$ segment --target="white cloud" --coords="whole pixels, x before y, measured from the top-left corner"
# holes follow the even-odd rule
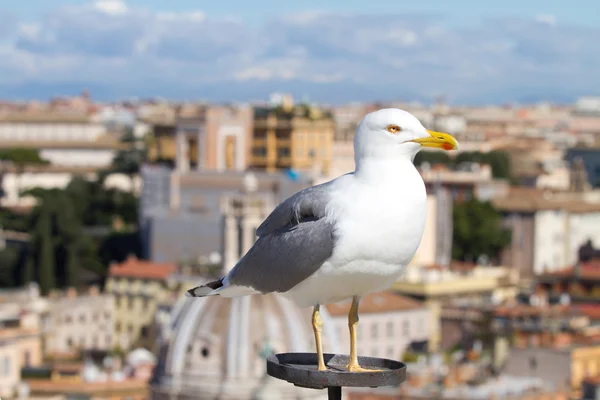
[[[111,15],[122,15],[128,12],[128,8],[124,2],[120,0],[96,0],[93,4],[94,9],[101,12]]]
[[[538,22],[550,25],[556,25],[557,21],[557,19],[555,15],[549,14],[539,14],[535,16],[535,20]]]
[[[559,96],[600,92],[600,79],[594,68],[600,63],[600,29],[555,24],[556,19],[544,16],[528,19],[499,19],[486,21],[468,28],[445,26],[436,18],[395,15],[359,15],[313,11],[277,17],[258,27],[249,25],[236,16],[214,18],[201,11],[168,13],[130,7],[118,0],[101,0],[87,6],[73,6],[57,9],[42,20],[17,23],[4,34],[8,39],[0,50],[0,82],[14,82],[32,85],[81,85],[106,88],[107,92],[125,95],[144,93],[163,95],[219,93],[230,96],[264,95],[274,90],[291,90],[330,100],[343,100],[348,96],[380,98],[446,93],[450,99],[459,101],[494,100],[503,101],[521,97],[554,95]]]

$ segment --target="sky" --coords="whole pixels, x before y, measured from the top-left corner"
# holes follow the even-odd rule
[[[160,97],[182,100],[240,101],[266,99],[271,92],[290,92],[296,97],[323,103],[344,103],[358,101],[414,100],[428,102],[440,96],[454,104],[470,104],[549,101],[568,102],[585,95],[600,95],[600,2],[596,0],[563,1],[505,0],[501,2],[458,1],[305,0],[301,2],[264,0],[246,1],[140,0],[22,0],[0,2],[0,99],[21,100],[75,94],[86,88],[98,100],[115,100],[136,97]]]

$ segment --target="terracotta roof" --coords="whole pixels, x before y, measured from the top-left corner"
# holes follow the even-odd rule
[[[595,260],[584,263],[580,266],[579,278],[586,280],[600,280],[600,260]],[[574,278],[576,272],[574,267],[567,267],[567,268],[554,272],[544,274],[539,277],[541,278],[553,278]]]
[[[58,380],[54,381],[48,380],[25,380],[33,394],[52,393],[66,393],[91,394],[96,392],[107,393],[114,391],[131,390],[145,390],[148,386],[147,382],[139,379],[130,379],[123,381],[97,382],[90,382],[63,380]]]
[[[590,303],[588,304],[578,304],[577,307],[580,313],[588,317],[593,320],[600,320],[600,304]]]
[[[166,263],[155,263],[143,260],[140,260],[135,257],[130,257],[121,264],[114,264],[110,266],[109,273],[109,277],[123,277],[145,279],[163,280],[176,271],[176,267],[174,264]]]
[[[362,298],[359,308],[360,314],[375,313],[379,313],[420,309],[424,306],[418,301],[408,297],[396,294],[390,291],[370,294]],[[347,301],[326,305],[327,309],[330,315],[334,316],[347,315],[351,305],[351,303],[348,299]]]
[[[584,378],[584,382],[589,384],[596,385],[600,385],[600,375],[595,375],[597,376],[588,377]]]
[[[513,306],[499,306],[494,309],[494,313],[496,316],[517,317],[524,316],[547,315],[565,315],[567,314],[578,315],[579,313],[576,307],[572,307],[568,305],[557,305],[545,307],[538,307],[525,304],[518,304]]]

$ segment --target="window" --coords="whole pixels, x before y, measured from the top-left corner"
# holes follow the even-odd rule
[[[111,345],[112,338],[111,335],[107,335],[106,338],[106,347],[110,347]]]
[[[206,347],[202,347],[201,352],[202,356],[205,358],[207,358],[210,354],[210,352],[208,348]]]
[[[391,338],[392,337],[394,336],[394,326],[393,321],[388,321],[387,324],[387,336]]]
[[[403,322],[403,334],[405,335],[409,335],[410,333],[410,327],[408,319]]]
[[[65,315],[64,321],[67,325],[68,324],[72,323],[72,317],[69,315],[67,315],[66,317]]]
[[[66,344],[67,342],[67,346],[70,350],[73,346],[73,339],[71,338],[67,338]]]
[[[373,323],[371,326],[371,337],[372,339],[376,339],[378,335],[378,328],[376,323]]]
[[[290,155],[290,149],[287,147],[282,147],[278,149],[278,156],[281,157],[289,157]]]
[[[80,315],[79,319],[80,323],[85,324],[86,320],[86,316],[84,315]]]
[[[394,348],[391,346],[389,346],[387,351],[388,357],[391,357],[389,358],[394,359],[396,355],[395,354]]]
[[[24,354],[24,363],[26,367],[29,367],[31,363],[31,355],[29,351],[25,351]]]
[[[267,155],[267,149],[264,147],[254,147],[252,151],[253,155],[257,157],[263,157]]]
[[[3,362],[3,375],[6,377],[10,375],[10,358],[7,356],[5,356]]]
[[[142,327],[140,332],[140,336],[143,338],[147,338],[149,336],[150,332],[149,328],[147,327]]]

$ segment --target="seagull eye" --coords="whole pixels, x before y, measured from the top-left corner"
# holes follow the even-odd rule
[[[397,125],[392,125],[394,124],[387,126],[387,131],[393,134],[395,134],[401,131],[401,128]]]

